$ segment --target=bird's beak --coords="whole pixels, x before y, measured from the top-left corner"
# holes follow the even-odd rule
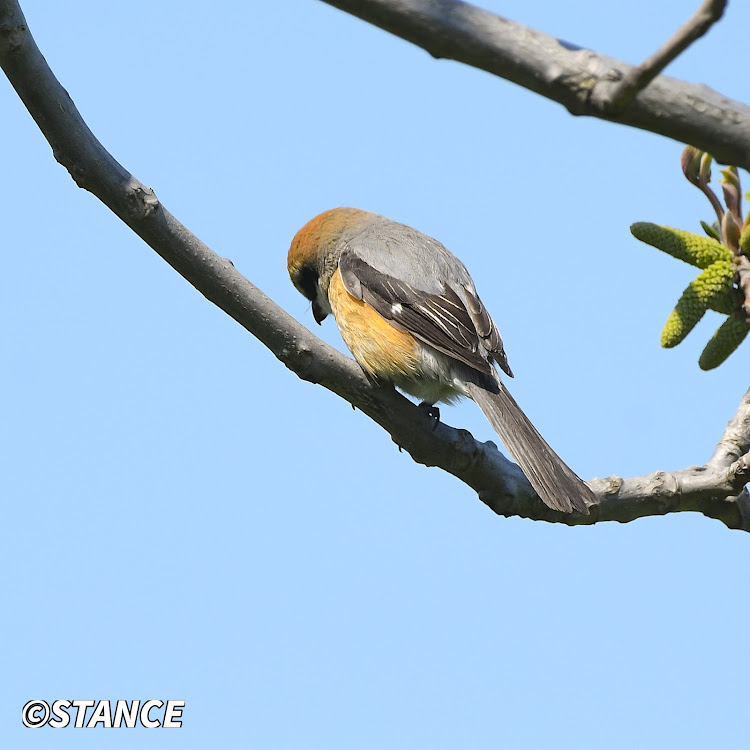
[[[316,300],[312,302],[312,310],[313,316],[317,324],[320,325],[325,318],[327,317],[328,313],[324,310],[322,308]]]

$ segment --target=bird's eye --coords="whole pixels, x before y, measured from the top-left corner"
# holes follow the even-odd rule
[[[296,286],[306,298],[312,301],[316,299],[317,293],[318,271],[310,266],[302,266],[297,275],[296,282]]]

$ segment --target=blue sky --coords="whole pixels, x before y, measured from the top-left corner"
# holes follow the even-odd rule
[[[693,513],[574,529],[494,516],[466,487],[442,472],[416,465],[379,428],[327,391],[298,380],[251,336],[205,300],[64,171],[6,81],[0,83],[4,144],[0,202],[5,260],[1,282],[4,512],[0,583],[5,603],[0,731],[13,748],[123,747],[394,748],[745,748],[748,665],[742,637],[749,615],[747,536]],[[502,332],[513,371],[512,392],[556,450],[585,478],[675,469],[705,462],[746,388],[747,346],[710,374],[697,369],[698,355],[720,320],[711,314],[675,351],[659,349],[659,331],[692,271],[631,238],[627,226],[644,219],[693,230],[711,214],[707,202],[679,173],[680,145],[664,138],[585,118],[492,76],[428,54],[315,0],[258,3],[130,2],[23,0],[28,22],[48,61],[103,144],[193,231],[296,317],[314,327],[308,305],[288,281],[284,258],[294,231],[319,211],[347,204],[386,214],[438,238],[465,261]],[[692,12],[695,2],[494,0],[484,6],[559,37],[635,63],[652,51]],[[21,706],[29,699],[185,699],[181,730],[29,730],[20,725]],[[750,8],[733,1],[723,22],[670,67],[669,73],[747,100],[744,56]],[[488,440],[492,428],[468,402],[442,411],[443,420]],[[315,333],[344,348],[331,321]]]

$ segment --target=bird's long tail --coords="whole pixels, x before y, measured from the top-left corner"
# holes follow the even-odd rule
[[[575,510],[583,514],[589,514],[588,506],[597,504],[598,500],[591,490],[560,458],[540,435],[502,383],[498,382],[499,391],[493,393],[478,385],[467,383],[470,395],[486,416],[510,453],[520,467],[539,496],[550,508],[567,513]]]

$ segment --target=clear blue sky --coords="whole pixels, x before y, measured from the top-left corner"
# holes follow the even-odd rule
[[[1,589],[4,601],[0,729],[8,748],[235,748],[291,749],[747,748],[749,536],[693,514],[574,529],[494,516],[469,489],[442,472],[416,465],[379,428],[327,391],[298,380],[253,338],[187,284],[94,198],[74,185],[3,77],[0,90],[4,150],[0,194],[5,262],[0,281],[3,356]],[[129,2],[23,0],[29,23],[47,59],[101,141],[193,231],[299,319],[314,327],[307,303],[288,282],[284,257],[295,230],[324,208],[353,204],[404,221],[440,239],[466,262],[503,334],[514,372],[513,393],[550,442],[582,476],[632,475],[704,463],[747,387],[748,345],[716,372],[700,372],[696,358],[720,320],[712,315],[675,351],[659,349],[660,329],[692,270],[633,240],[627,228],[632,221],[651,220],[689,229],[711,216],[707,202],[679,173],[680,144],[656,136],[570,115],[564,109],[497,78],[428,54],[315,0],[208,3],[171,0]],[[494,0],[484,6],[573,42],[637,63],[692,13],[698,1]],[[21,706],[29,699],[185,699],[181,730],[32,730],[21,727]],[[747,3],[731,2],[725,20],[671,67],[669,73],[747,100]],[[492,430],[472,403],[443,409],[443,420],[487,440]],[[315,332],[343,348],[331,321]]]

